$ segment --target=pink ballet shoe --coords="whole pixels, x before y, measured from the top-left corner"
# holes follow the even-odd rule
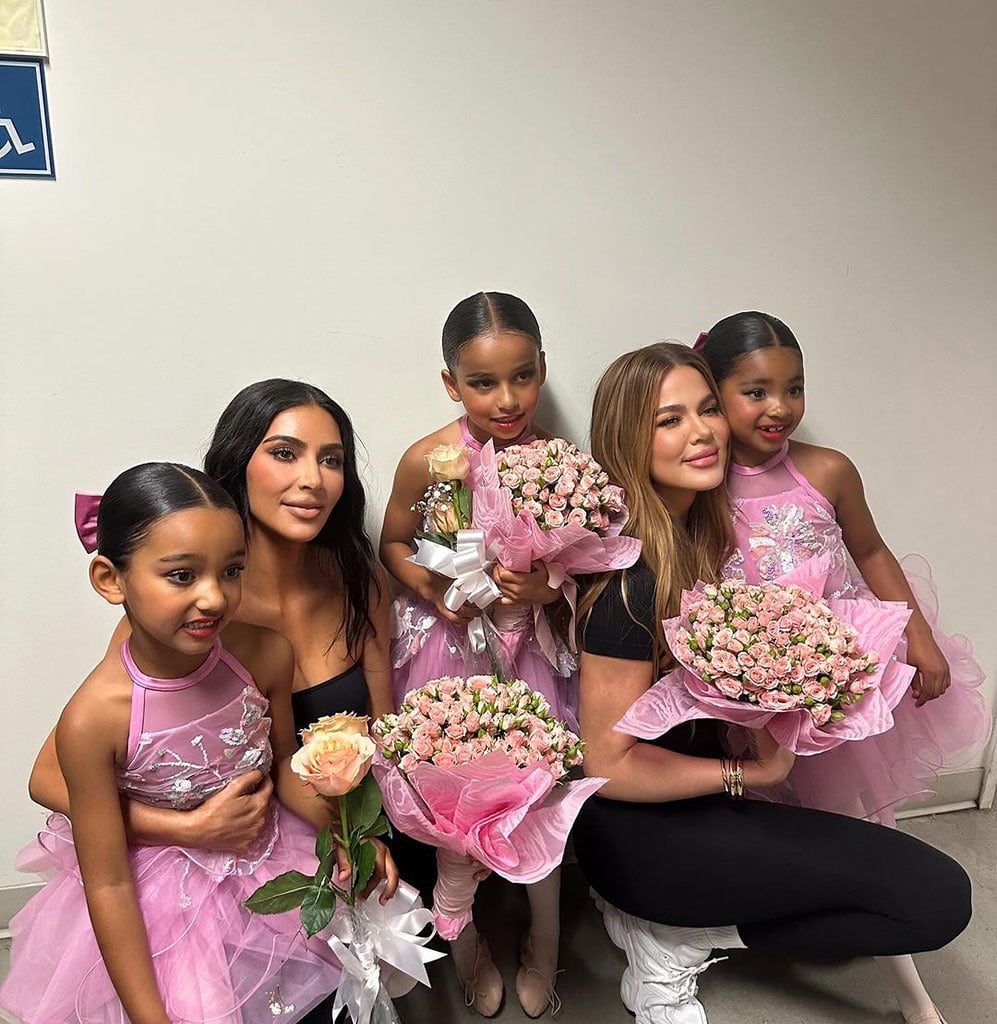
[[[516,979],[516,993],[524,1013],[531,1018],[538,1018],[550,1008],[552,1017],[556,1017],[561,1011],[561,1001],[555,990],[557,972],[556,967],[556,950],[553,958],[554,964],[548,968],[543,967],[534,952],[531,936],[527,936],[521,948],[520,966]]]
[[[483,1017],[490,1018],[496,1016],[502,1006],[504,998],[504,982],[493,960],[486,940],[483,935],[478,935],[477,945],[473,970],[470,978],[464,979],[455,967],[457,978],[464,990],[465,1004]]]
[[[905,1024],[948,1024],[937,1007],[933,1007],[932,1011],[923,1012],[910,1017],[904,1017]]]

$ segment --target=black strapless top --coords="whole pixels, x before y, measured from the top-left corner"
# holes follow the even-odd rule
[[[363,716],[369,714],[368,699],[368,690],[361,663],[358,662],[341,673],[317,685],[300,690],[292,691],[291,699],[295,730],[298,734],[322,716],[348,712]]]

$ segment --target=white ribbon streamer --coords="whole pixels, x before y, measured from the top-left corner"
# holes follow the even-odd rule
[[[457,532],[455,549],[424,539],[417,540],[417,550],[407,560],[454,580],[444,595],[444,605],[454,613],[467,602],[483,611],[502,595],[488,571],[494,561],[486,547],[484,531],[479,529],[462,529]],[[485,627],[479,616],[468,624],[468,635],[472,649],[478,654],[486,648]]]
[[[404,883],[400,884],[395,896],[382,907],[378,898],[383,887],[383,881],[367,899],[333,918],[326,941],[342,965],[343,973],[337,992],[332,1015],[334,1021],[345,1007],[356,1024],[370,1024],[377,1009],[377,1020],[397,1020],[387,996],[402,996],[418,982],[430,986],[425,965],[447,954],[425,947],[435,933],[431,911],[422,906],[417,891]],[[386,970],[382,992],[382,964]]]

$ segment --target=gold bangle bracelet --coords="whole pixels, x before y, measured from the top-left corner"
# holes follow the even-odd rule
[[[724,791],[735,801],[742,799],[744,794],[744,785],[742,761],[738,758],[729,759],[721,757],[720,761],[721,777]]]
[[[744,791],[743,768],[740,759],[734,759],[730,771],[730,794],[733,800],[743,800]]]

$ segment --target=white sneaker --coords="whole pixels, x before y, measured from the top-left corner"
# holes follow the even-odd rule
[[[621,997],[625,1006],[635,1014],[636,1024],[707,1024],[705,1009],[696,997],[699,974],[718,961],[709,959],[712,946],[705,930],[673,927],[652,922],[626,914],[610,904],[605,904],[602,912],[609,938],[626,954],[628,965],[621,981]]]
[[[595,889],[590,887],[589,890],[589,895],[593,900],[596,908],[601,914],[605,911],[606,903],[596,891]]]

